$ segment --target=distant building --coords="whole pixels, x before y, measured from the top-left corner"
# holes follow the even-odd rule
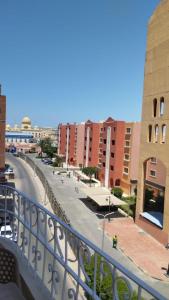
[[[6,116],[6,96],[1,95],[1,85],[0,88],[0,171],[4,169],[5,165],[5,132]]]
[[[29,133],[33,135],[34,140],[38,141],[46,138],[50,138],[56,145],[57,147],[57,138],[58,134],[57,133],[57,129],[55,128],[48,127],[44,127],[32,126],[32,123],[29,117],[24,117],[22,120],[21,124],[19,127],[16,123],[12,128],[8,123],[6,126],[6,132],[13,132],[13,133],[17,132],[21,133],[22,131],[23,133],[25,132]]]

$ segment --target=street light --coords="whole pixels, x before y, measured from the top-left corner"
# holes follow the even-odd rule
[[[109,201],[109,215],[110,213],[110,207],[111,201],[110,203],[111,197],[112,196],[108,196],[106,199],[106,201]]]
[[[105,232],[105,218],[110,215],[114,213],[112,212],[110,213],[104,214],[98,213],[94,213],[99,216],[99,215],[103,217],[104,218],[103,223],[103,229],[102,227],[103,231],[102,238],[101,248],[102,252],[104,248],[104,244]]]

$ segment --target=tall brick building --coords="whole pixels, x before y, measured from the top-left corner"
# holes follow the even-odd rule
[[[1,85],[0,88],[0,171],[4,169],[5,165],[5,136],[6,120],[6,96],[1,95]]]
[[[120,186],[121,182],[123,167],[124,145],[125,122],[123,121],[116,121],[109,117],[103,124],[103,128],[101,136],[102,140],[101,141],[101,168],[100,177],[102,184],[106,187]]]
[[[103,125],[103,123],[101,122],[96,123],[89,120],[85,123],[85,131],[84,150],[84,167],[97,167],[99,164],[100,142],[100,136]]]

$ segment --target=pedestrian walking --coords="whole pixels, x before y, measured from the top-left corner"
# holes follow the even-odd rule
[[[112,239],[112,247],[116,249],[117,249],[117,244],[118,242],[117,235],[114,235]]]
[[[53,174],[54,176],[55,172],[53,169]]]

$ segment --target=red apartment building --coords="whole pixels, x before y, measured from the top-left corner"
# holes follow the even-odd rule
[[[100,179],[103,185],[106,187],[120,186],[123,170],[124,145],[125,122],[123,121],[115,121],[110,117],[103,123],[103,127],[101,135],[100,152],[100,170],[101,168],[100,175]]]
[[[100,142],[100,135],[102,128],[103,124],[102,122],[98,123],[93,122],[89,120],[85,123],[85,130],[84,149],[84,167],[97,167],[99,164]]]
[[[1,84],[0,86],[0,171],[4,169],[5,165],[5,136],[6,120],[6,97],[2,95],[1,94]]]
[[[76,165],[76,134],[77,136],[76,128],[76,124],[72,124],[66,123],[68,124],[59,124],[58,129],[58,154],[64,156],[65,158],[66,165]]]

